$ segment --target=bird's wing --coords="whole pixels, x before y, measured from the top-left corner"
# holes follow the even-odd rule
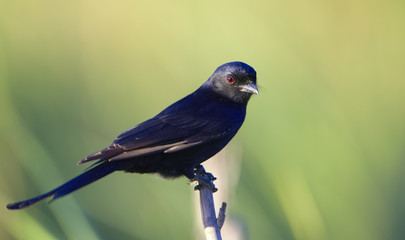
[[[82,163],[102,158],[110,161],[114,161],[137,157],[144,156],[160,152],[167,153],[171,153],[185,150],[216,139],[232,131],[236,131],[241,125],[230,124],[229,122],[216,119],[203,118],[191,115],[187,113],[178,113],[174,116],[173,114],[159,115],[130,129],[118,136],[110,146],[100,151],[90,155],[78,163]]]

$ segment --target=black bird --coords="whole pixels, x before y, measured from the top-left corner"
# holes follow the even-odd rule
[[[53,200],[68,194],[115,171],[120,171],[142,173],[157,173],[167,178],[175,178],[183,175],[192,180],[196,179],[194,169],[225,147],[238,131],[245,119],[246,109],[247,104],[252,94],[259,94],[256,85],[256,71],[250,66],[241,62],[231,62],[220,66],[206,82],[194,92],[171,105],[154,117],[128,130],[117,137],[110,146],[90,155],[78,162],[79,164],[98,159],[87,171],[49,192],[39,196],[24,201],[8,204],[7,209],[19,209],[24,208],[53,195]]]

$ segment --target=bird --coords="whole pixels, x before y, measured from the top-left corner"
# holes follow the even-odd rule
[[[247,104],[253,94],[259,94],[256,82],[256,72],[254,68],[243,62],[236,61],[223,64],[218,67],[210,77],[195,91],[169,106],[154,117],[139,124],[121,134],[107,147],[86,157],[78,162],[79,164],[96,161],[81,174],[52,190],[36,197],[23,201],[8,204],[7,209],[13,210],[27,207],[49,197],[53,196],[52,201],[71,193],[115,171],[121,171],[140,174],[147,173],[156,174],[169,179],[184,176],[191,180],[196,180],[195,170],[200,164],[213,156],[226,146],[239,130],[245,120]]]

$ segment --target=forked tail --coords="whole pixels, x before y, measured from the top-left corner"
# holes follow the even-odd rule
[[[11,203],[7,205],[7,209],[13,210],[16,209],[21,209],[27,207],[53,195],[52,201],[64,196],[99,179],[117,170],[121,170],[125,166],[125,162],[118,162],[112,163],[107,161],[99,164],[91,168],[80,175],[63,184],[55,189],[51,191],[41,195],[21,202]]]

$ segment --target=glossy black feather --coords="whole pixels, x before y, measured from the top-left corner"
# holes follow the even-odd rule
[[[23,201],[9,204],[8,203],[7,208],[13,210],[17,209],[21,209],[29,206],[48,197],[53,196],[52,200],[54,200],[64,196],[101,178],[111,173],[124,167],[126,163],[120,162],[122,163],[117,163],[113,164],[106,162],[104,162],[92,168],[78,176],[72,179],[58,187],[46,193],[28,200]]]
[[[110,146],[83,159],[79,163],[101,159],[82,174],[49,192],[28,200],[7,205],[8,209],[17,209],[29,206],[47,197],[54,195],[55,199],[70,193],[117,170],[141,173],[157,173],[165,177],[173,178],[183,175],[191,179],[194,179],[194,168],[221,150],[235,135],[244,121],[246,112],[246,105],[252,94],[257,94],[256,81],[256,74],[253,68],[241,62],[232,62],[220,66],[208,80],[201,87],[191,94],[171,105],[154,117],[138,125],[119,135]]]

